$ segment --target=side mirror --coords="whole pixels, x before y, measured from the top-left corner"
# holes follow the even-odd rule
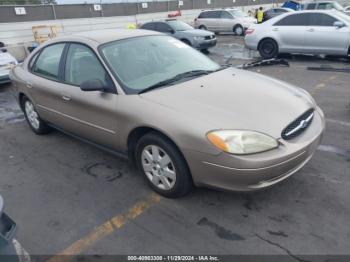
[[[86,92],[93,91],[101,91],[101,92],[109,90],[103,84],[101,80],[97,79],[91,79],[93,80],[88,80],[83,82],[80,86],[80,89],[83,91],[88,91]]]
[[[170,29],[167,31],[171,34],[174,34],[175,32],[175,30],[174,29]]]
[[[341,28],[345,26],[345,24],[344,23],[340,21],[336,21],[336,23],[335,21],[333,25],[337,28]]]

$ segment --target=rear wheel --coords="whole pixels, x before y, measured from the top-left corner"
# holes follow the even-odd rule
[[[206,26],[202,25],[201,24],[198,28],[202,30],[207,30]]]
[[[26,97],[23,97],[21,101],[21,105],[26,119],[29,125],[34,132],[39,135],[48,133],[50,131],[50,127],[41,119],[36,110],[33,103]]]
[[[268,38],[263,40],[259,43],[258,50],[260,54],[263,59],[270,59],[274,58],[278,56],[278,45],[276,41]]]
[[[236,25],[233,29],[233,31],[235,34],[240,36],[244,34],[244,30],[242,26],[240,25]]]
[[[193,186],[192,179],[186,162],[182,155],[173,143],[163,136],[155,132],[151,132],[142,137],[139,141],[136,147],[136,162],[139,169],[143,174],[151,187],[158,193],[166,197],[174,198],[183,196],[191,190]]]

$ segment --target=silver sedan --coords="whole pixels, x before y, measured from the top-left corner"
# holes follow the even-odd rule
[[[341,12],[333,10],[324,11],[320,10],[303,11],[288,13],[269,20],[261,24],[254,24],[246,31],[245,42],[247,47],[254,50],[258,50],[260,54],[263,58],[268,59],[275,57],[280,53],[318,54],[335,55],[341,55],[348,56],[350,52],[350,17]]]

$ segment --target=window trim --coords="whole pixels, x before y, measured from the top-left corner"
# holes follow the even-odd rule
[[[47,45],[46,45],[36,52],[33,55],[29,61],[27,65],[28,66],[27,70],[32,74],[39,77],[44,78],[44,79],[56,82],[61,83],[60,74],[61,68],[61,64],[64,56],[64,52],[66,48],[67,44],[67,43],[63,41],[61,42],[57,42]],[[45,49],[54,45],[58,45],[56,44],[64,44],[64,47],[61,54],[58,71],[58,77],[57,79],[53,79],[36,73],[36,72],[33,71],[33,68],[37,62],[38,59],[41,55],[44,49]],[[32,67],[29,66],[34,58],[36,60],[33,62]]]
[[[112,86],[110,88],[112,89],[109,91],[104,91],[107,93],[111,93],[118,94],[117,91],[117,89],[114,83],[113,79],[110,74],[101,61],[99,57],[95,51],[89,46],[83,43],[74,41],[68,41],[70,42],[66,42],[66,48],[63,52],[63,60],[61,65],[60,63],[60,70],[59,71],[61,75],[61,79],[62,83],[68,85],[77,87],[81,88],[79,87],[81,86],[70,83],[69,83],[65,81],[65,73],[66,65],[69,49],[72,44],[75,44],[82,45],[88,48],[96,57],[100,64],[107,74],[111,81]],[[62,69],[62,73],[61,71]]]
[[[60,41],[58,42],[53,43],[44,46],[34,53],[33,54],[29,61],[27,65],[27,70],[32,74],[39,77],[52,81],[59,83],[77,87],[79,87],[79,86],[68,83],[65,82],[64,78],[66,61],[69,48],[70,44],[74,43],[77,44],[83,45],[90,49],[93,52],[103,68],[111,79],[111,91],[106,91],[106,93],[109,93],[118,94],[118,92],[116,86],[114,82],[114,79],[111,74],[106,68],[106,66],[101,61],[105,61],[99,57],[99,51],[98,53],[93,50],[90,46],[84,43],[77,41]],[[43,50],[51,46],[55,45],[57,44],[65,44],[65,45],[62,52],[59,64],[58,77],[58,79],[56,80],[40,75],[35,73],[30,66],[32,60],[35,59],[34,63],[33,61],[33,66],[35,65]],[[117,81],[118,83],[119,85],[119,81]]]
[[[313,14],[312,12],[302,13],[296,13],[296,14],[292,12],[287,12],[291,14],[289,14],[283,17],[274,23],[272,26],[278,26],[282,27],[286,26],[293,27],[291,26],[296,27],[301,27],[303,26],[306,27],[310,25],[278,25],[278,23],[285,19],[286,19],[292,16],[299,16],[304,15]]]

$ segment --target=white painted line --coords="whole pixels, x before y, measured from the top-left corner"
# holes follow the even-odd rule
[[[29,254],[16,239],[13,239],[12,241],[20,262],[31,262],[31,259]]]

